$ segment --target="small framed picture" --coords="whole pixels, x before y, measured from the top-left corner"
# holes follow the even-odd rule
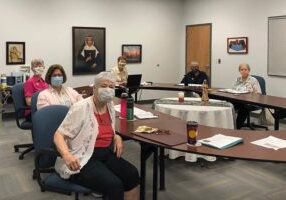
[[[141,63],[142,61],[142,45],[136,44],[123,44],[122,47],[122,56],[126,57],[127,64],[128,63]]]
[[[235,37],[231,38],[227,38],[227,52],[230,54],[247,54],[248,52],[248,38],[246,37]]]
[[[6,64],[9,65],[25,64],[25,42],[12,42],[8,41],[10,42],[6,42]]]

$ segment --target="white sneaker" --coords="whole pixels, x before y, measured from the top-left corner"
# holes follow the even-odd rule
[[[197,154],[189,153],[188,152],[185,156],[185,161],[192,162],[197,162]]]
[[[214,156],[208,156],[200,155],[200,157],[210,162],[212,162],[216,161],[216,157]]]
[[[102,198],[104,196],[102,194],[96,193],[91,193],[91,195],[97,199],[98,198]]]

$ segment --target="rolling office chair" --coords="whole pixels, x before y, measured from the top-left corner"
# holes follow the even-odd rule
[[[70,180],[63,179],[55,172],[53,168],[55,164],[56,158],[59,155],[56,150],[53,140],[54,134],[57,129],[65,117],[67,113],[69,108],[65,106],[61,105],[52,105],[43,108],[35,112],[32,118],[33,122],[34,144],[36,152],[35,163],[35,173],[37,180],[42,192],[47,190],[66,194],[75,193],[75,200],[78,200],[80,193],[88,194],[94,192],[87,188],[82,186],[71,182]],[[49,174],[44,177],[41,176],[42,173]],[[101,195],[96,196],[101,199],[104,197]]]
[[[25,118],[25,111],[28,107],[29,108],[26,104],[25,99],[23,87],[23,82],[12,87],[12,95],[15,112],[16,123],[19,128],[25,130],[32,130],[32,122],[26,119]],[[24,155],[28,153],[34,149],[34,147],[32,143],[27,143],[29,144],[24,144],[14,145],[14,148],[15,152],[19,152],[19,149],[22,148],[27,148],[20,154],[19,158],[21,161],[24,157]]]
[[[250,115],[252,111],[254,111],[261,110],[262,108],[258,106],[251,106],[253,105],[249,106],[249,110],[247,118],[247,122],[245,126],[251,128],[249,129],[255,130],[255,128],[262,128],[266,130],[268,130],[268,127],[266,126],[260,125],[254,124],[256,123],[251,123],[250,119]],[[265,79],[263,77],[255,75],[251,75],[255,78],[256,78],[259,84],[261,89],[262,95],[266,95],[266,86]]]
[[[31,111],[32,117],[33,115],[37,110],[37,102],[39,94],[41,91],[37,91],[39,92],[34,93],[31,99]]]

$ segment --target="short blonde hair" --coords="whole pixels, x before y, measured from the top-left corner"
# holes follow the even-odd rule
[[[94,81],[94,87],[98,86],[103,80],[108,80],[114,83],[115,83],[116,79],[115,75],[113,73],[106,71],[102,72],[101,72],[95,76]]]
[[[43,66],[44,66],[44,62],[43,59],[37,58],[38,59],[33,59],[31,62],[31,67],[32,69],[39,65],[39,64]]]
[[[241,63],[239,66],[239,72],[243,66],[246,66],[249,71],[250,71],[250,67],[249,64],[245,63]]]

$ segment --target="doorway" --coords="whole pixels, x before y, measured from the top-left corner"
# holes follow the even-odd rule
[[[205,72],[207,75],[209,79],[209,85],[211,85],[211,47],[212,24],[210,23],[206,24],[187,25],[186,28],[186,61],[185,70],[186,74],[190,69],[191,63],[195,61],[199,63],[200,70]]]

